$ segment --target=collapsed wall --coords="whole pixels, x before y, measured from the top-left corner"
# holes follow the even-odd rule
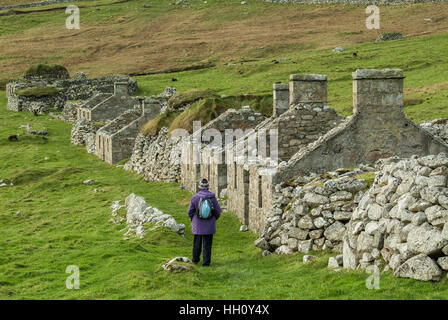
[[[444,270],[448,270],[448,190],[447,186],[448,168],[448,158],[445,154],[441,154],[422,157],[413,156],[408,159],[401,159],[394,157],[382,160],[381,169],[378,173],[372,186],[361,199],[347,227],[347,231],[344,236],[343,251],[343,266],[350,269],[365,268],[370,265],[380,266],[386,264],[388,268],[392,269],[396,277],[404,277],[427,281],[432,280],[440,280]]]

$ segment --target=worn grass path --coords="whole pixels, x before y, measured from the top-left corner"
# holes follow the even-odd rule
[[[365,284],[368,275],[362,272],[333,272],[326,268],[329,254],[320,252],[317,262],[303,266],[301,253],[286,257],[274,255],[262,258],[259,250],[252,245],[257,236],[250,232],[239,232],[240,223],[232,213],[224,213],[218,225],[218,232],[214,241],[212,268],[206,269],[199,266],[189,273],[171,274],[161,270],[161,265],[169,259],[179,255],[190,256],[192,238],[186,212],[190,194],[179,189],[178,184],[147,183],[137,176],[111,166],[86,153],[82,148],[69,145],[70,125],[45,116],[35,117],[29,114],[6,111],[4,91],[0,93],[0,179],[14,179],[15,187],[0,188],[0,299],[431,299],[447,299],[448,289],[446,278],[440,283],[425,283],[404,279],[395,279],[389,272],[381,276],[380,290],[367,290]],[[112,201],[124,198],[132,192],[144,196],[149,204],[173,215],[180,222],[188,224],[185,239],[165,229],[146,233],[145,239],[124,240],[120,231],[124,226],[109,223]],[[39,138],[22,136],[20,142],[12,143],[7,140],[8,135],[19,133],[18,127],[25,123],[47,127],[50,134],[48,144]],[[67,265],[80,266],[80,290],[67,290],[65,286]],[[82,181],[89,178],[98,182],[92,186],[83,185]],[[94,188],[103,189],[104,193],[93,193]]]

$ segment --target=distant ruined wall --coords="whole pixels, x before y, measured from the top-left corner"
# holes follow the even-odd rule
[[[398,5],[418,3],[437,2],[443,2],[447,0],[264,0],[264,2],[278,3],[291,4],[342,4],[365,5]]]
[[[29,80],[20,80],[6,84],[6,95],[8,100],[7,109],[14,111],[24,111],[31,112],[35,110],[46,113],[51,106],[59,110],[63,109],[67,100],[86,100],[91,98],[97,93],[107,93],[112,94],[114,91],[114,86],[115,82],[126,82],[128,87],[128,93],[133,94],[137,92],[138,88],[136,80],[127,76],[110,76],[99,78],[78,78],[58,80],[51,79]],[[44,87],[55,87],[61,91],[53,95],[42,96],[40,97],[18,95],[17,91],[22,89]]]

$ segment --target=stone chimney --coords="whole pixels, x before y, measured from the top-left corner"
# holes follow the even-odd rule
[[[120,96],[124,95],[128,95],[128,83],[126,82],[115,82],[114,85],[114,95],[120,95]]]
[[[358,69],[352,73],[353,81],[353,112],[356,114],[373,118],[379,118],[391,120],[404,118],[403,109],[403,81],[404,77],[401,69],[386,69],[382,70],[368,69]]]
[[[289,109],[289,85],[284,83],[274,83],[273,86],[273,116],[278,116],[280,115]]]
[[[321,103],[323,104],[327,102],[327,76],[319,74],[291,74],[290,77],[289,87],[289,91],[290,99],[289,98],[290,107],[293,107],[299,103]]]

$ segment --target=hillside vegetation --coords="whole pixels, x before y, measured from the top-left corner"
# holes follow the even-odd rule
[[[179,93],[194,89],[212,89],[219,95],[271,95],[273,81],[288,81],[290,73],[323,73],[329,76],[329,104],[345,116],[352,113],[352,89],[351,73],[357,68],[402,68],[406,74],[405,86],[406,114],[413,120],[419,122],[447,116],[448,79],[448,33],[448,2],[381,7],[381,30],[368,30],[365,26],[365,6],[347,5],[297,5],[275,4],[254,0],[243,6],[240,1],[189,1],[187,6],[173,4],[168,0],[153,1],[145,0],[116,1],[112,0],[78,1],[81,17],[81,30],[69,30],[65,29],[65,5],[61,4],[20,10],[15,14],[7,13],[0,21],[0,60],[1,64],[0,83],[19,77],[27,67],[37,64],[62,64],[73,74],[81,70],[91,76],[118,74],[136,74],[141,88],[140,94],[157,94],[167,86],[176,86]],[[373,43],[380,33],[401,32],[406,39],[377,43]],[[335,46],[345,47],[342,53],[331,52]]]

